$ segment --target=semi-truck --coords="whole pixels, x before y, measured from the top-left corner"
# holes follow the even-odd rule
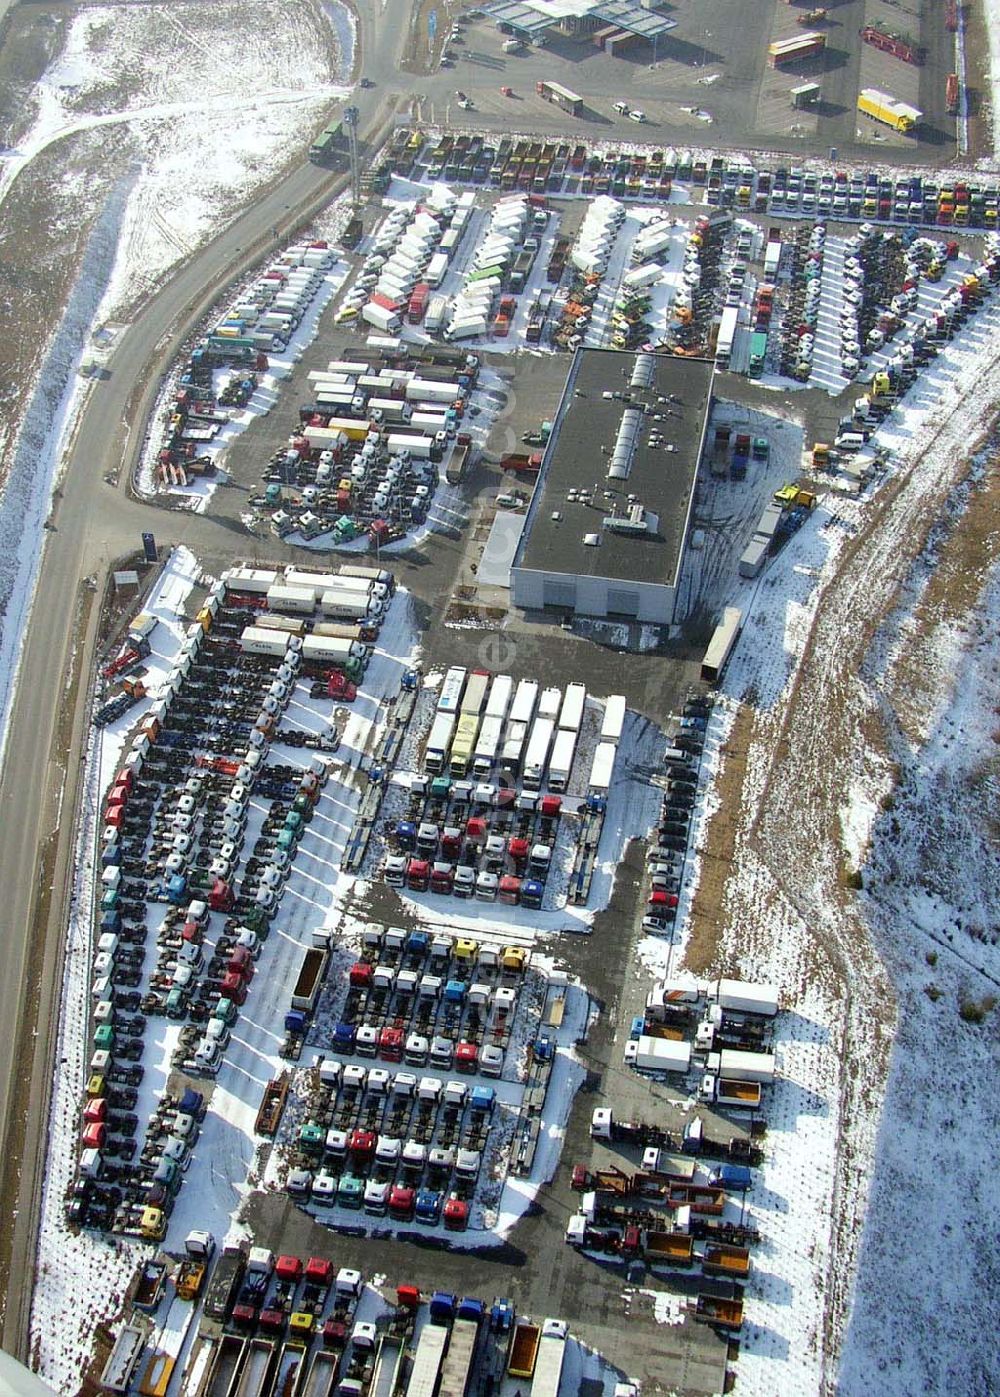
[[[562,1375],[567,1337],[567,1327],[565,1322],[547,1317],[543,1324],[530,1392],[531,1397],[558,1397]]]
[[[564,792],[569,782],[578,738],[577,731],[569,729],[560,729],[556,734],[549,763],[548,786],[552,792]]]
[[[898,101],[887,94],[875,89],[862,89],[858,95],[857,110],[903,134],[908,134],[922,121],[922,114],[918,109]]]
[[[617,748],[612,742],[600,742],[595,749],[588,786],[588,793],[594,796],[606,798],[610,787]]]
[[[369,301],[362,308],[362,319],[383,334],[398,334],[402,327],[402,323],[397,313]]]
[[[467,676],[467,671],[464,667],[449,667],[442,683],[436,706],[437,712],[456,714],[460,710],[461,699]]]
[[[537,790],[541,785],[544,777],[555,726],[554,719],[545,717],[537,717],[532,727],[524,762],[522,780],[525,788]]]
[[[499,753],[504,721],[502,716],[487,713],[484,717],[475,745],[473,756],[473,771],[477,779],[484,780],[489,776],[496,762]]]
[[[329,957],[328,951],[317,947],[310,947],[305,950],[296,981],[292,993],[291,1002],[292,1008],[309,1014],[313,1012],[325,974]]]
[[[474,713],[461,712],[459,716],[451,746],[449,762],[449,774],[454,779],[461,779],[466,776],[472,763],[479,727],[479,717]]]
[[[440,774],[443,770],[449,754],[456,723],[456,717],[453,713],[439,712],[434,719],[427,741],[424,763],[426,770],[432,774]]]

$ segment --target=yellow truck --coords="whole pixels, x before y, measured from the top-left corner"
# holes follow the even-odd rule
[[[903,134],[910,133],[922,120],[923,114],[916,108],[900,102],[888,95],[875,89],[862,89],[858,95],[857,110]]]

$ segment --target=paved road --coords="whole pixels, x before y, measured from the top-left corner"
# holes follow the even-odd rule
[[[182,340],[230,280],[322,207],[343,178],[304,163],[278,182],[219,237],[180,268],[127,329],[109,361],[109,377],[94,386],[68,458],[63,489],[53,515],[55,530],[46,535],[36,597],[25,641],[0,784],[0,803],[9,814],[0,827],[0,880],[5,902],[4,935],[0,948],[0,1017],[10,1042],[26,1044],[24,1057],[14,1051],[0,1066],[0,1154],[4,1200],[15,1214],[13,1236],[0,1239],[0,1291],[8,1296],[3,1318],[3,1347],[25,1358],[39,1183],[44,1165],[44,1133],[64,916],[62,901],[72,855],[71,826],[78,799],[79,743],[70,741],[70,715],[64,712],[65,681],[74,663],[89,671],[97,610],[81,580],[104,575],[112,562],[138,547],[141,530],[152,528],[171,541],[185,541],[203,556],[232,554],[233,535],[211,519],[151,511],[127,497],[125,473],[117,490],[104,483],[103,475],[118,468],[129,445],[130,430],[141,432],[163,372]],[[379,0],[362,0],[359,45],[375,88],[357,93],[362,137],[374,137],[386,120],[407,28],[379,24]],[[85,646],[77,646],[78,598],[90,614]],[[253,540],[246,539],[245,553],[253,554]]]

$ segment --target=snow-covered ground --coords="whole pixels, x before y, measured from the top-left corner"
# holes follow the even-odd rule
[[[889,758],[897,763],[894,789],[886,769],[859,776],[847,797],[865,883],[861,906],[897,994],[898,1023],[859,1265],[856,1297],[845,1345],[840,1386],[853,1397],[876,1386],[889,1397],[925,1390],[988,1394],[1000,1369],[1000,1350],[992,1317],[998,1280],[994,1224],[999,1204],[994,1149],[1000,1122],[995,1083],[1000,1061],[995,1025],[1000,979],[996,908],[1000,891],[994,833],[999,812],[995,719],[1000,703],[1000,581],[995,571],[974,613],[931,622],[921,646],[926,687],[913,714],[913,688],[901,696],[898,664],[915,639],[910,625],[935,561],[932,554],[917,566],[923,577],[875,644],[868,681],[870,697],[889,720]],[[910,713],[906,731],[891,721],[901,697]]]
[[[101,127],[128,126],[134,145],[134,183],[122,223],[118,256],[100,308],[104,320],[120,316],[178,260],[189,255],[223,220],[231,208],[275,173],[336,98],[344,96],[353,58],[352,27],[337,14],[346,7],[329,6],[336,19],[334,45],[347,44],[332,70],[326,53],[327,35],[312,6],[294,3],[277,10],[251,0],[250,5],[97,6],[80,11],[71,21],[63,50],[36,85],[37,115],[34,125],[0,171],[0,200],[12,181],[23,176],[39,153],[73,132]]]

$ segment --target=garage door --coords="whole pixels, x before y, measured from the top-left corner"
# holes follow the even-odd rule
[[[637,591],[609,588],[607,595],[607,607],[608,615],[619,615],[633,618],[637,617],[639,606],[639,595]]]
[[[546,579],[543,585],[543,606],[550,607],[574,608],[576,603],[575,584],[571,581],[566,581]]]

